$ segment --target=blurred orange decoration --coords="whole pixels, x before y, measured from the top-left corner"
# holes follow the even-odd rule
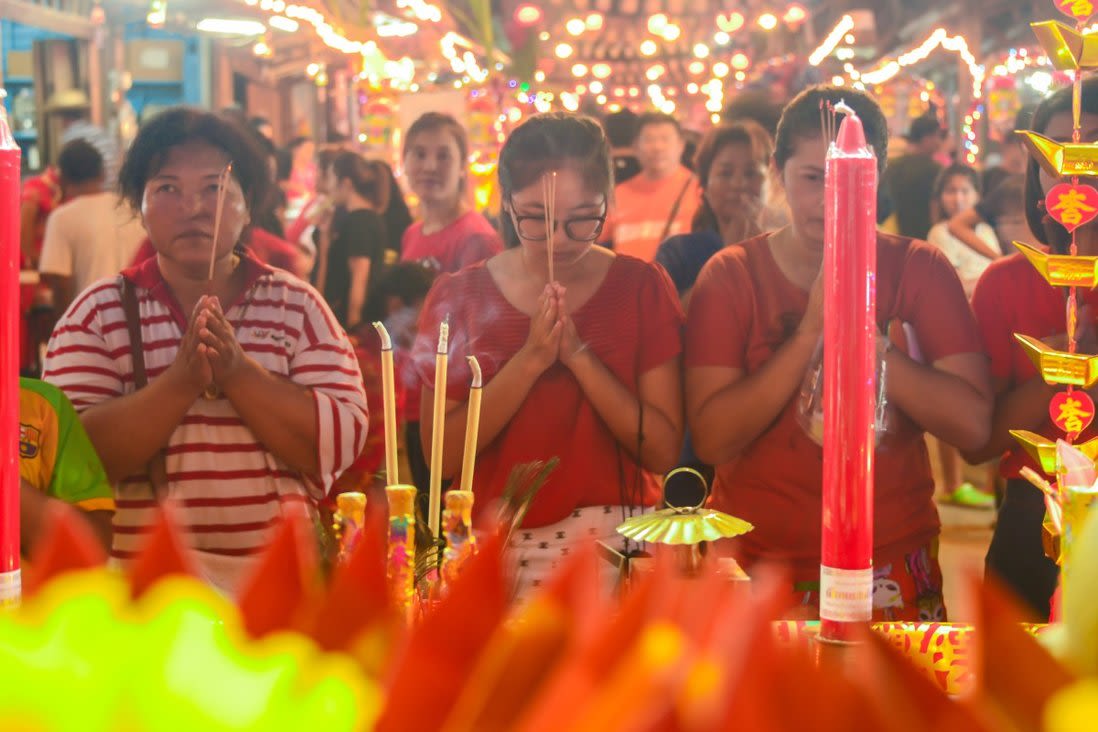
[[[397,617],[385,586],[384,515],[368,510],[363,538],[326,581],[320,574],[311,526],[301,515],[283,520],[239,599],[240,624],[255,638],[295,634],[355,661],[365,677],[383,688],[377,713],[361,713],[379,730],[518,730],[522,732],[629,730],[675,731],[728,730],[1015,730],[1068,729],[1052,723],[1079,713],[1084,686],[1036,640],[1046,628],[1026,625],[1013,601],[976,580],[972,584],[979,610],[973,626],[881,623],[850,646],[831,646],[816,642],[811,624],[779,621],[789,597],[783,574],[764,569],[753,578],[753,592],[710,571],[685,579],[670,556],[657,555],[651,568],[618,600],[603,599],[593,591],[603,562],[592,545],[579,547],[540,593],[522,607],[512,607],[499,536],[486,539],[442,598],[409,626]],[[104,556],[73,512],[61,509],[33,557],[28,607],[47,584],[66,572],[98,572]],[[170,575],[190,572],[170,511],[164,513],[130,579],[148,589]]]

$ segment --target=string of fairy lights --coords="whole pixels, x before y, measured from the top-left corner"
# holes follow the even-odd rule
[[[533,90],[530,83],[511,79],[505,85],[519,103],[531,105],[536,111],[547,111],[555,105],[574,112],[588,100],[612,112],[627,106],[649,106],[673,114],[688,98],[703,97],[705,109],[717,123],[729,88],[742,88],[752,73],[764,71],[768,64],[754,61],[734,40],[743,31],[770,32],[782,25],[794,32],[808,20],[808,11],[797,2],[780,11],[764,11],[751,18],[738,11],[721,12],[712,21],[712,35],[689,46],[689,59],[682,63],[690,80],[680,85],[660,53],[663,44],[677,42],[683,37],[685,23],[664,13],[653,13],[643,25],[646,35],[637,45],[638,58],[628,62],[642,64],[645,84],[612,84],[622,61],[580,58],[577,51],[584,39],[604,33],[608,20],[599,12],[580,13],[562,20],[563,38],[541,29],[537,36],[550,63],[560,67],[551,77],[543,64],[533,73],[533,82],[545,88]],[[419,91],[423,86],[443,83],[479,93],[494,73],[503,74],[507,68],[499,59],[490,59],[473,41],[452,30],[442,34],[439,41],[440,67],[427,68],[409,58],[388,59],[377,40],[350,38],[313,6],[277,0],[239,0],[268,14],[269,27],[290,32],[307,23],[328,48],[362,58],[361,80],[396,91]],[[1050,65],[1043,55],[1016,48],[989,72],[977,59],[966,38],[939,26],[915,46],[866,68],[855,67],[857,21],[849,13],[840,18],[807,57],[810,67],[837,65],[831,83],[878,90],[901,73],[921,64],[938,51],[955,54],[967,68],[972,106],[963,117],[961,140],[966,161],[974,163],[980,153],[975,127],[986,113],[985,89],[989,79],[1013,75],[1025,68]],[[422,24],[439,24],[445,16],[441,6],[426,0],[397,0],[396,6],[405,16],[398,18],[379,13],[374,29],[378,40],[414,35]],[[515,9],[513,19],[518,25],[544,28],[546,19],[541,6],[526,2]],[[1051,88],[1052,73],[1036,73],[1026,80],[1037,92]],[[324,66],[313,63],[307,73],[319,84],[327,83]],[[254,49],[258,56],[271,54],[270,44],[261,38]],[[1098,31],[1098,23],[1083,32]]]

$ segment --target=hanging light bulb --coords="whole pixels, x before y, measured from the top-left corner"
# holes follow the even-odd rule
[[[648,31],[654,35],[660,35],[668,25],[668,16],[662,13],[658,13],[649,17],[647,24]]]
[[[559,43],[555,49],[555,54],[557,57],[562,59],[570,57],[574,51],[573,47],[569,44],[565,43]]]
[[[606,79],[611,75],[612,71],[611,66],[605,63],[595,63],[591,69],[592,75],[599,79]]]
[[[586,16],[585,23],[587,30],[600,30],[603,26],[604,19],[602,14],[598,13],[591,13]]]
[[[147,14],[146,21],[148,26],[154,28],[162,28],[166,22],[167,0],[151,0]]]
[[[568,20],[565,26],[567,32],[573,36],[579,36],[588,28],[584,20],[579,18],[573,18]]]
[[[587,66],[581,63],[576,63],[571,69],[573,76],[578,77],[582,77],[587,74],[588,70]]]
[[[640,48],[641,53],[646,56],[652,56],[658,51],[658,47],[654,40],[647,39],[641,43]]]
[[[765,13],[758,18],[757,22],[760,27],[768,31],[773,30],[778,25],[778,18],[772,13]]]
[[[542,10],[538,6],[527,3],[516,8],[514,18],[520,24],[526,26],[534,25],[542,20],[543,16]]]

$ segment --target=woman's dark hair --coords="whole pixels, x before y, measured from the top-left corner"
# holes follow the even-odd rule
[[[389,203],[383,212],[389,241],[389,249],[400,253],[403,235],[412,223],[412,217],[392,167],[384,161],[375,162],[382,170],[388,183],[389,193]]]
[[[288,148],[276,148],[275,153],[276,171],[276,175],[278,182],[284,182],[289,180],[292,174],[293,162],[293,156],[292,151]]]
[[[316,166],[318,176],[326,174],[330,169],[335,159],[346,152],[338,147],[329,145],[325,145],[318,149],[316,155]]]
[[[1046,193],[1041,185],[1039,163],[1031,156],[1026,172],[1024,191],[1024,203],[1026,220],[1031,233],[1040,243],[1050,246],[1057,252],[1065,252],[1070,245],[1071,235],[1059,224],[1046,214],[1044,201]],[[1072,87],[1065,87],[1043,100],[1034,111],[1031,119],[1030,130],[1039,133],[1044,133],[1053,117],[1062,113],[1072,113]],[[1081,100],[1081,113],[1098,114],[1098,77],[1091,76],[1082,81]]]
[[[749,121],[730,124],[722,124],[710,129],[702,139],[694,159],[694,168],[701,187],[705,190],[714,160],[726,148],[733,145],[741,145],[747,148],[752,158],[766,166],[771,158],[773,148],[769,135],[759,124]],[[719,231],[719,222],[704,195],[690,226],[693,232],[708,231]]]
[[[833,105],[843,102],[854,110],[862,122],[866,139],[876,153],[879,172],[883,172],[887,158],[888,136],[887,122],[878,104],[867,94],[851,88],[825,85],[817,85],[801,92],[785,107],[778,123],[775,139],[774,161],[780,171],[793,155],[798,141],[822,137],[821,109],[829,103]]]
[[[421,133],[442,130],[449,132],[453,137],[459,153],[460,162],[463,167],[469,156],[469,144],[466,130],[457,119],[448,114],[436,112],[427,112],[416,119],[405,133],[402,148],[402,159],[406,156],[415,137]]]
[[[946,187],[953,178],[960,177],[966,178],[978,193],[981,189],[981,177],[978,171],[967,165],[959,163],[955,163],[941,170],[933,184],[931,201],[932,217],[933,221],[939,221],[945,216],[941,208],[940,199]]]
[[[367,298],[362,311],[362,321],[367,324],[377,321],[384,321],[388,314],[387,309],[389,298],[397,297],[403,305],[410,306],[425,299],[436,277],[436,271],[417,262],[403,262],[388,266],[375,283],[371,284]]]
[[[367,161],[355,152],[344,152],[337,156],[332,163],[332,171],[337,181],[349,180],[357,194],[365,198],[377,213],[383,213],[389,204],[390,190],[389,181],[382,166],[374,161]]]
[[[212,146],[224,152],[232,163],[232,175],[240,184],[249,213],[255,212],[262,201],[266,200],[271,182],[266,158],[250,134],[235,123],[218,114],[187,107],[175,107],[166,110],[142,125],[129,149],[119,172],[119,189],[122,196],[135,211],[140,211],[142,199],[147,181],[158,173],[172,149],[191,143],[200,143]]]
[[[500,152],[498,165],[501,197],[506,203],[514,193],[538,182],[544,173],[570,164],[577,168],[585,184],[593,191],[604,194],[608,203],[613,191],[613,169],[609,143],[600,125],[592,118],[565,113],[557,112],[535,115],[524,122],[511,133]],[[518,245],[519,239],[510,216],[503,213],[501,217],[504,242],[511,247]]]

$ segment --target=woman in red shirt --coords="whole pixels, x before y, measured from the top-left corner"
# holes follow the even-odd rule
[[[973,306],[991,362],[991,373],[996,399],[990,439],[985,446],[965,456],[972,462],[1003,456],[1000,471],[1007,482],[987,560],[987,567],[1025,600],[1042,617],[1047,617],[1058,578],[1058,567],[1044,555],[1040,533],[1045,510],[1041,493],[1019,477],[1022,466],[1037,467],[1009,434],[1010,429],[1034,431],[1053,440],[1064,435],[1049,421],[1049,402],[1058,389],[1045,384],[1014,337],[1014,332],[1035,337],[1055,348],[1066,350],[1065,322],[1066,290],[1051,287],[1020,253],[991,263],[980,279],[973,294]],[[1045,192],[1058,182],[1040,171],[1037,163],[1031,160],[1026,174],[1024,204],[1027,223],[1036,241],[1065,254],[1072,239],[1065,229],[1044,213]],[[1042,102],[1034,113],[1030,129],[1058,141],[1072,140],[1072,89],[1063,89]],[[1098,352],[1094,318],[1098,305],[1098,292],[1079,289],[1080,307],[1078,326],[1079,352],[1091,354]],[[1098,141],[1098,77],[1083,81],[1080,121],[1083,141]],[[1098,256],[1098,234],[1092,223],[1077,230],[1076,239],[1080,256]],[[1093,426],[1077,438],[1081,443],[1098,435]]]
[[[404,138],[402,163],[409,186],[419,200],[420,219],[405,230],[401,244],[401,261],[422,263],[438,272],[454,272],[499,253],[503,248],[499,234],[483,216],[469,207],[467,190],[469,145],[465,130],[455,118],[444,113],[430,112],[418,118],[408,130]],[[408,394],[406,432],[407,445],[420,443],[419,392],[414,389]],[[420,451],[413,449],[408,452],[413,481],[422,491],[427,489],[430,469]]]
[[[520,594],[537,585],[580,536],[618,543],[615,528],[634,508],[652,505],[659,495],[657,475],[674,466],[683,434],[680,355],[682,316],[676,294],[665,272],[657,266],[595,245],[603,226],[612,185],[610,149],[601,128],[589,118],[560,114],[534,116],[513,132],[501,151],[499,172],[508,249],[484,262],[439,278],[425,303],[413,356],[422,377],[421,416],[424,450],[431,443],[434,360],[440,321],[450,318],[450,355],[443,474],[450,478],[460,472],[470,375],[465,356],[476,355],[485,375],[475,483],[479,515],[491,517],[513,470],[523,464],[558,457],[561,462],[538,493],[515,536]],[[550,282],[543,178],[555,173],[553,243],[555,279]]]
[[[722,250],[710,260],[697,280],[690,308],[686,340],[686,394],[688,418],[696,452],[702,460],[718,466],[714,490],[715,506],[755,523],[755,530],[737,540],[736,551],[747,566],[760,559],[779,559],[792,566],[795,594],[809,614],[817,612],[821,537],[822,449],[800,425],[797,396],[821,336],[826,148],[820,125],[821,104],[843,101],[857,111],[883,168],[887,139],[886,121],[875,101],[856,91],[823,86],[806,90],[786,107],[776,135],[773,172],[782,184],[792,212],[791,225]],[[986,440],[992,400],[977,329],[959,280],[945,256],[923,242],[882,234],[878,235],[877,304],[881,332],[897,321],[911,326],[925,360],[921,363],[883,339],[891,419],[876,455],[874,613],[878,618],[942,620],[945,616],[936,546],[939,522],[933,499],[934,485],[923,436],[926,431],[951,444],[970,449]]]
[[[500,252],[503,247],[499,235],[487,220],[469,206],[467,189],[469,146],[465,129],[448,114],[429,112],[418,118],[407,131],[403,147],[403,166],[410,188],[419,200],[421,219],[405,231],[401,246],[402,261],[424,261],[440,272],[455,272],[467,265],[481,261]]]

